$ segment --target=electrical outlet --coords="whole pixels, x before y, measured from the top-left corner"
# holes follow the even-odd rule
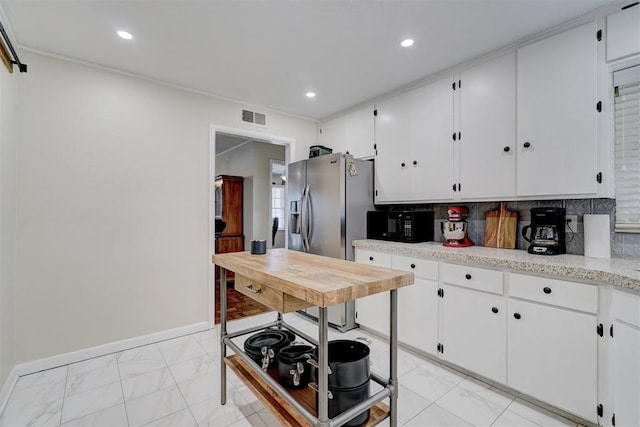
[[[578,231],[577,229],[578,225],[577,222],[578,216],[576,215],[566,215],[566,221],[565,232],[574,232],[574,233]]]

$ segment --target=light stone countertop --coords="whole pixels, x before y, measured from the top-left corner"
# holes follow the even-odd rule
[[[607,259],[591,258],[579,255],[561,255],[547,256],[530,254],[523,250],[501,249],[476,246],[461,248],[454,248],[444,247],[441,242],[405,243],[375,240],[355,240],[352,245],[357,248],[421,258],[431,258],[444,261],[449,261],[473,265],[490,267],[557,276],[577,280],[583,280],[621,287],[640,292],[640,259],[613,258]]]

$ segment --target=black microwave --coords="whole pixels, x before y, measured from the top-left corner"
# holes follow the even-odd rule
[[[433,211],[369,211],[367,214],[367,238],[371,239],[386,240],[412,243],[430,241],[434,241],[434,215]]]

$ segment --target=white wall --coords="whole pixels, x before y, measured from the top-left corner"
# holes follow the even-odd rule
[[[0,384],[4,383],[15,362],[14,342],[15,328],[14,306],[15,298],[15,229],[17,204],[16,199],[16,149],[17,145],[15,105],[17,94],[17,81],[25,75],[9,74],[3,65],[0,65]]]
[[[29,66],[28,77],[20,80],[19,136],[17,175],[18,180],[17,279],[15,302],[15,355],[18,363],[208,320],[208,270],[210,262],[208,228],[208,151],[210,123],[256,130],[239,122],[239,104],[182,90],[88,66],[27,52],[20,55]],[[307,154],[308,146],[317,143],[317,123],[270,112],[268,133],[296,139],[296,156]]]

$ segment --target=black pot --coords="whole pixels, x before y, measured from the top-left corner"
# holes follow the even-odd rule
[[[368,346],[360,341],[346,340],[336,340],[328,342],[328,352],[329,366],[331,373],[328,377],[328,386],[330,389],[341,388],[341,389],[358,387],[370,380],[370,363],[369,358],[370,350]],[[313,379],[317,383],[317,376],[314,369]],[[314,354],[317,361],[317,348]]]
[[[365,400],[369,397],[370,387],[370,382],[368,381],[365,383],[354,388],[333,389],[329,388],[330,396],[328,402],[328,417],[333,418],[337,416],[361,402]],[[359,426],[363,424],[369,419],[370,409],[369,408],[343,425],[343,426],[350,427]],[[318,403],[318,395],[316,392],[316,410]]]
[[[289,337],[289,333],[281,330],[269,329],[253,335],[246,340],[244,344],[244,349],[248,356],[265,370],[275,367],[275,359],[278,352],[281,348],[287,346],[290,342]]]
[[[306,387],[310,381],[311,377],[312,366],[307,363],[312,354],[314,347],[310,345],[294,343],[280,349],[276,357],[277,361],[277,365],[279,382],[285,387],[295,389]]]

